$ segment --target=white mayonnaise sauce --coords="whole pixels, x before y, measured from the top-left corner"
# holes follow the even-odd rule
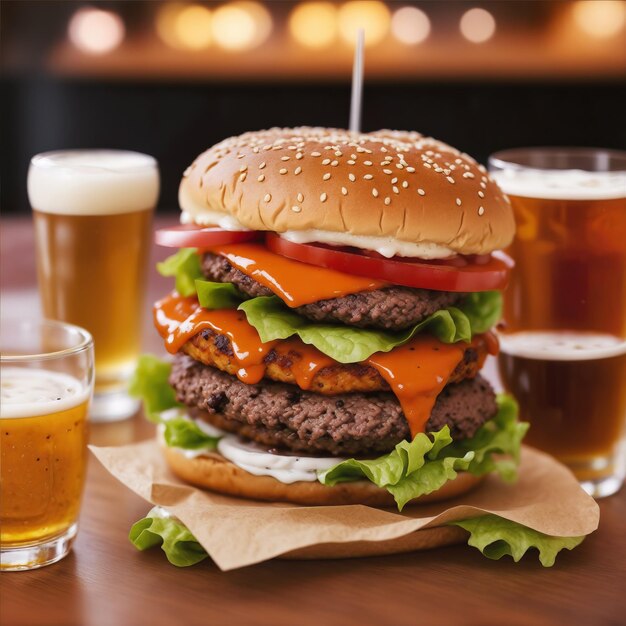
[[[109,150],[69,150],[41,154],[32,159],[27,182],[29,199],[32,207],[40,212],[65,215],[110,215],[152,209],[156,204],[159,192],[159,174],[156,161],[150,156],[136,152]]]
[[[218,443],[217,451],[225,458],[242,469],[254,475],[261,476],[270,476],[283,483],[288,484],[300,481],[313,482],[317,480],[317,472],[331,468],[345,459],[333,457],[316,457],[268,453],[267,448],[253,442],[245,443],[236,436],[216,428],[200,420],[193,420],[198,427],[210,436],[222,437]],[[175,448],[180,454],[190,459],[199,457],[214,451],[208,448],[195,450]],[[159,425],[159,433],[162,438],[165,429],[165,425]],[[180,411],[176,409],[171,411]]]
[[[506,194],[524,197],[547,199],[576,200],[594,200],[626,198],[626,172],[590,172],[579,170],[555,170],[522,169],[518,170],[504,170],[491,172],[492,177]]]
[[[180,219],[181,224],[196,224],[202,226],[217,226],[225,230],[234,231],[246,231],[251,230],[244,226],[234,217],[229,214],[207,209],[202,209],[202,212],[193,214],[183,210]]]
[[[581,361],[608,358],[626,354],[626,341],[612,335],[605,334],[563,331],[526,331],[508,335],[499,333],[500,349],[502,353],[524,358],[557,361]]]
[[[391,237],[371,236],[364,236],[338,232],[311,229],[302,231],[287,231],[280,233],[281,237],[295,243],[323,243],[342,246],[350,246],[362,249],[374,251],[389,259],[394,256],[415,257],[426,259],[436,259],[449,257],[457,254],[452,250],[442,245],[430,242],[415,243],[402,241]]]
[[[71,409],[86,401],[89,395],[88,389],[77,379],[71,375],[47,370],[12,367],[2,368],[0,379],[1,394],[0,399],[0,418],[4,419],[33,417],[52,414]]]

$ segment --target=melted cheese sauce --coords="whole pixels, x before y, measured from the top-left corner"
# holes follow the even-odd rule
[[[234,267],[269,289],[284,301],[289,307],[295,307],[326,299],[336,298],[355,293],[379,289],[388,284],[383,281],[355,276],[289,259],[273,253],[260,244],[247,243],[229,245],[212,248],[213,253],[223,256]]]
[[[234,357],[238,367],[237,376],[244,383],[255,384],[261,381],[266,371],[266,358],[273,349],[278,358],[285,357],[290,359],[297,383],[303,389],[309,389],[316,372],[336,362],[331,358],[296,338],[262,343],[255,328],[248,324],[243,312],[230,309],[209,311],[201,308],[196,298],[185,298],[174,293],[155,304],[154,312],[155,324],[169,352],[175,353],[190,339],[206,327],[230,338]],[[374,367],[389,384],[401,405],[413,436],[424,430],[437,396],[446,384],[454,370],[463,357],[467,344],[444,344],[429,335],[419,335],[408,343],[398,347],[387,353],[375,353],[363,362]],[[474,341],[485,340],[477,337]]]

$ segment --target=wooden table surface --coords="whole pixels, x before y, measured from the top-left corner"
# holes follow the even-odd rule
[[[169,564],[159,548],[140,553],[126,539],[131,524],[144,515],[151,506],[122,486],[91,457],[78,538],[72,554],[58,564],[30,572],[2,573],[0,584],[0,625],[5,626],[109,626],[155,626],[177,624],[264,625],[394,624],[421,624],[516,625],[526,624],[611,625],[626,624],[626,491],[601,501],[601,528],[573,552],[561,553],[554,568],[542,569],[535,555],[516,564],[509,559],[491,562],[474,549],[461,545],[399,556],[314,562],[276,561],[225,573],[207,561],[190,568],[179,569]],[[1,272],[2,316],[31,314],[37,307],[32,228],[29,220],[2,219]],[[98,445],[124,444],[152,436],[152,426],[138,417],[112,425],[93,425],[91,439]],[[150,273],[149,300],[167,291],[169,282]],[[146,347],[155,353],[163,350],[147,322]]]

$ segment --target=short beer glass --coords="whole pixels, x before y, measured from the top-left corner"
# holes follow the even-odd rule
[[[57,561],[68,554],[77,531],[77,524],[85,476],[87,448],[87,416],[94,380],[93,342],[89,333],[78,327],[54,321],[2,320],[0,334],[0,428],[0,566],[2,570],[20,570],[37,568]]]
[[[159,194],[159,175],[156,162],[152,157],[135,152],[102,150],[52,152],[38,155],[32,159],[28,177],[28,193],[33,212],[36,238],[38,279],[44,315],[84,327],[92,334],[95,343],[96,377],[94,400],[90,418],[99,421],[122,419],[133,414],[139,405],[126,394],[126,386],[140,352],[142,309],[144,298],[152,215]]]
[[[490,157],[490,171],[512,202],[518,229],[509,252],[516,262],[505,298],[499,369],[505,387],[519,400],[522,418],[532,424],[525,441],[557,457],[572,469],[586,491],[599,498],[616,492],[624,482],[626,436],[626,152],[595,149],[528,148],[503,151]]]

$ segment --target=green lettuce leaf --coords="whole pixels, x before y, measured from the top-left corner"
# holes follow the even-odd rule
[[[198,300],[201,306],[206,309],[215,309],[236,308],[240,303],[242,299],[241,294],[233,284],[214,282],[196,279],[195,283]]]
[[[164,411],[177,407],[184,406],[177,402],[175,392],[169,383],[169,377],[171,370],[171,364],[152,355],[142,355],[139,359],[137,366],[129,384],[129,394],[142,400],[145,414],[148,419],[157,423],[161,421],[160,414]]]
[[[400,332],[392,332],[370,329],[364,329],[338,324],[324,324],[312,322],[291,310],[276,296],[254,298],[240,304],[239,309],[245,312],[249,324],[254,325],[263,343],[296,335],[305,343],[313,345],[320,351],[341,363],[351,363],[363,361],[376,352],[387,352],[411,339],[416,333],[427,331],[445,343],[454,343],[460,341],[470,341],[473,335],[484,331],[491,327],[500,316],[501,296],[499,292],[484,292],[471,295],[466,304],[439,310],[408,330]]]
[[[451,523],[467,530],[470,534],[468,545],[479,549],[484,556],[496,560],[506,555],[510,555],[517,563],[530,548],[536,548],[539,553],[539,560],[544,567],[550,567],[554,564],[557,554],[563,549],[571,550],[584,541],[584,536],[572,537],[557,537],[544,534],[512,521],[491,514]]]
[[[146,517],[136,522],[131,528],[129,535],[129,539],[138,550],[145,550],[160,545],[170,563],[179,567],[191,566],[207,558],[208,554],[191,533],[182,523],[175,518],[162,516],[156,506],[148,513]]]
[[[318,479],[322,484],[333,485],[344,482],[366,479],[392,493],[400,511],[410,500],[437,490],[449,480],[454,479],[458,471],[467,471],[475,475],[496,471],[505,479],[514,480],[519,459],[521,440],[527,429],[527,424],[517,422],[517,405],[511,397],[502,395],[498,398],[499,411],[494,418],[482,426],[472,438],[461,442],[453,442],[447,426],[434,433],[420,433],[411,442],[405,441],[398,443],[393,451],[376,459],[368,460],[348,459],[319,474]]]
[[[192,248],[182,248],[175,254],[169,257],[162,262],[157,263],[157,271],[163,276],[168,277],[175,276],[175,287],[177,292],[183,296],[190,296],[196,294],[196,289],[195,280],[203,277],[200,259],[196,249]]]
[[[209,435],[202,431],[196,423],[183,415],[162,421],[165,426],[164,438],[168,446],[191,450],[208,449],[215,449],[220,438],[222,438]]]

